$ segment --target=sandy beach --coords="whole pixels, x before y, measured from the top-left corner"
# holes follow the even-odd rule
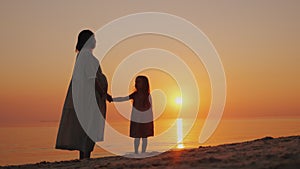
[[[190,149],[182,149],[169,151],[156,156],[145,158],[135,159],[117,156],[89,159],[54,162],[42,162],[34,164],[30,164],[14,166],[2,166],[0,168],[21,169],[39,169],[44,168],[55,169],[59,168],[64,169],[75,168],[82,169],[95,168],[93,169],[102,168],[112,169],[141,168],[180,168],[184,169],[193,168],[222,169],[226,168],[230,169],[237,168],[243,168],[248,169],[252,168],[279,169],[295,169],[300,167],[300,136],[290,136],[288,137],[282,137],[278,138],[266,137],[259,139],[238,143],[227,144],[216,146],[209,146]]]

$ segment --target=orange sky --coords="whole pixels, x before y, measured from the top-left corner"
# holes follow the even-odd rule
[[[169,13],[185,18],[197,26],[208,36],[220,55],[225,71],[227,79],[227,101],[224,113],[224,118],[253,118],[300,117],[300,87],[300,68],[300,45],[299,1],[251,1],[247,2],[237,1],[208,2],[198,1],[130,1],[92,1],[85,5],[80,1],[47,2],[33,1],[28,1],[1,1],[0,12],[1,27],[0,56],[0,123],[11,122],[24,122],[46,120],[58,121],[61,115],[61,110],[72,71],[75,57],[74,50],[77,36],[80,30],[89,28],[95,31],[108,22],[125,15],[139,12],[152,11]],[[207,112],[210,96],[209,80],[205,69],[199,61],[195,61],[193,54],[181,44],[169,38],[157,36],[142,36],[129,39],[116,46],[114,50],[109,53],[107,59],[111,58],[111,62],[116,62],[121,53],[124,57],[131,52],[144,47],[158,47],[170,50],[184,59],[194,72],[199,84],[202,102],[200,112]],[[112,70],[110,60],[103,60],[102,68],[110,80]],[[160,79],[155,73],[147,72],[151,75],[152,88],[160,88]],[[169,85],[175,85],[171,81]]]

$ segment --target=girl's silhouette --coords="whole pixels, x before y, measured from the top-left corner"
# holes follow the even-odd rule
[[[119,97],[113,98],[113,101],[116,102],[126,101],[131,99],[133,100],[133,104],[131,116],[130,127],[130,137],[134,138],[134,150],[137,155],[138,153],[138,149],[140,142],[140,138],[142,138],[142,153],[146,153],[147,143],[147,137],[155,135],[154,134],[154,132],[153,127],[154,129],[153,120],[153,115],[151,99],[149,83],[148,78],[145,76],[138,76],[135,80],[135,89],[137,90],[128,96],[124,97]]]

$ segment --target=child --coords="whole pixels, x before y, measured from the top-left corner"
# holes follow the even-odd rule
[[[133,104],[131,116],[130,127],[130,137],[134,138],[134,150],[137,155],[138,153],[138,149],[140,142],[140,138],[142,138],[142,153],[146,153],[147,143],[147,137],[155,135],[154,134],[154,132],[153,127],[154,129],[153,120],[153,113],[152,108],[151,97],[149,89],[149,82],[147,77],[145,76],[138,76],[135,80],[135,89],[137,90],[128,96],[124,97],[117,97],[112,99],[112,101],[117,102],[126,101],[130,99],[134,100],[133,101]]]

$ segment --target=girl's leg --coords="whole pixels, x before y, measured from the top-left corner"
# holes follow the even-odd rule
[[[138,149],[140,142],[140,138],[134,138],[134,150],[137,155],[138,153]]]
[[[142,138],[142,153],[145,153],[146,152],[147,144],[147,138]]]

